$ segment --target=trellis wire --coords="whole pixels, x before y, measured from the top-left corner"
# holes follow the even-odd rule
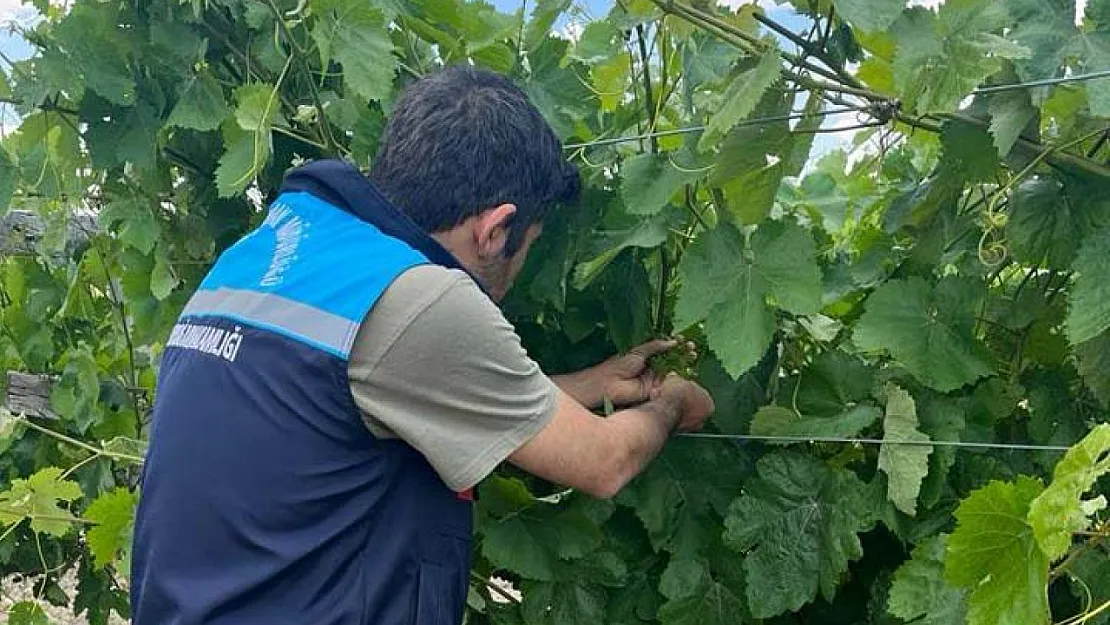
[[[637,141],[647,139],[704,131],[706,126],[701,125],[665,130],[631,136],[616,137],[587,142],[564,145],[564,149],[568,150],[603,146]],[[801,112],[744,120],[737,123],[732,127],[740,127],[758,125],[775,122],[817,117],[825,117],[833,115],[856,112],[857,113],[866,111],[873,107],[869,105],[859,105],[821,111],[811,113]]]
[[[1090,73],[983,87],[973,90],[971,95],[980,95],[1093,80],[1110,77],[1110,69]],[[631,136],[619,137],[565,145],[564,149],[570,150],[632,142],[647,139],[705,131],[706,126],[698,125]],[[733,127],[740,127],[819,116],[827,116],[852,112],[863,112],[870,109],[871,105],[862,105],[812,113],[799,113],[746,120],[737,123]]]
[[[744,435],[688,432],[676,435],[685,438],[788,443],[832,443],[870,445],[924,446],[1021,451],[1046,451],[1061,452],[1069,450],[1067,446],[998,443],[940,440],[890,440],[865,438],[806,436]]]
[[[1110,77],[1110,70],[1103,70],[1090,73],[1036,80],[1025,82],[1012,83],[978,88],[971,93],[974,95],[979,95],[1000,92],[1070,83],[1075,82],[1083,82],[1091,80]]]

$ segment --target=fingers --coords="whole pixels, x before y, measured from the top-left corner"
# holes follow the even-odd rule
[[[629,354],[638,356],[647,359],[658,354],[668,351],[678,345],[677,339],[656,339],[640,345],[630,350]]]

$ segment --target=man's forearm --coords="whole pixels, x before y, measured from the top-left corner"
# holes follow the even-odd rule
[[[592,368],[569,374],[551,376],[551,380],[565,393],[587,408],[594,409],[602,405],[604,401],[602,386]]]
[[[676,431],[681,420],[681,407],[672,400],[661,398],[613,414],[608,419],[609,424],[617,430],[616,436],[624,443],[617,470],[619,474],[619,487],[622,487],[636,475],[653,459],[658,455],[671,435]]]

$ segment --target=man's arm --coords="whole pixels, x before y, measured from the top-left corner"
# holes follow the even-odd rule
[[[653,378],[647,388],[656,389],[654,402],[601,419],[559,389],[526,354],[513,327],[467,275],[434,266],[420,266],[402,274],[383,295],[361,327],[351,352],[348,375],[352,395],[375,437],[399,437],[421,452],[451,490],[462,491],[473,487],[502,461],[510,460],[538,476],[601,496],[610,496],[659,451],[678,418],[682,428],[699,426],[713,406],[707,395],[693,384],[674,377],[660,384]],[[606,362],[633,361],[643,371],[646,357],[619,357]],[[637,398],[642,402],[651,392],[636,382]],[[600,376],[601,387],[622,388],[621,384],[604,383],[608,376]],[[593,370],[606,372],[617,368],[602,366]]]
[[[699,429],[714,408],[712,399],[700,386],[676,376],[666,378],[651,400],[636,407],[619,411],[607,418],[597,417],[566,393],[560,393],[554,416],[539,433],[509,456],[509,461],[528,472],[556,483],[581,490],[600,498],[609,498],[615,495],[657,455],[674,431]]]

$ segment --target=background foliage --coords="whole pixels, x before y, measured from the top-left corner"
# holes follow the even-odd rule
[[[650,336],[682,331],[703,345],[700,362],[676,363],[713,391],[719,408],[710,429],[720,433],[1076,446],[1066,454],[929,446],[741,443],[729,440],[679,439],[614,502],[597,501],[506,471],[483,483],[469,623],[824,623],[1013,624],[1107,622],[1110,580],[1105,508],[1110,392],[1110,79],[983,92],[980,87],[1110,69],[1110,0],[1090,0],[1078,26],[1072,0],[948,0],[936,11],[891,0],[793,0],[813,28],[792,33],[749,4],[732,11],[700,0],[624,0],[567,38],[550,32],[570,0],[540,0],[509,16],[478,0],[77,0],[62,7],[34,0],[47,19],[22,34],[38,50],[32,59],[6,64],[0,95],[23,119],[0,140],[0,210],[30,209],[48,224],[32,253],[0,257],[0,366],[57,376],[51,399],[57,422],[0,416],[0,572],[37,576],[37,598],[13,607],[8,622],[44,624],[43,602],[70,603],[93,624],[126,613],[127,543],[158,358],[171,323],[215,256],[258,220],[287,168],[306,159],[339,155],[367,167],[397,89],[439,65],[469,62],[506,73],[523,86],[566,142],[586,181],[585,201],[549,226],[506,308],[532,352],[552,374],[587,365]],[[837,123],[867,125],[854,150],[809,158],[827,110],[845,108]],[[520,603],[485,584],[491,574],[511,580],[524,596]],[[100,230],[81,233],[76,215],[98,214]],[[67,596],[57,579],[76,568],[77,595]],[[663,134],[616,144],[604,140],[646,133]]]

